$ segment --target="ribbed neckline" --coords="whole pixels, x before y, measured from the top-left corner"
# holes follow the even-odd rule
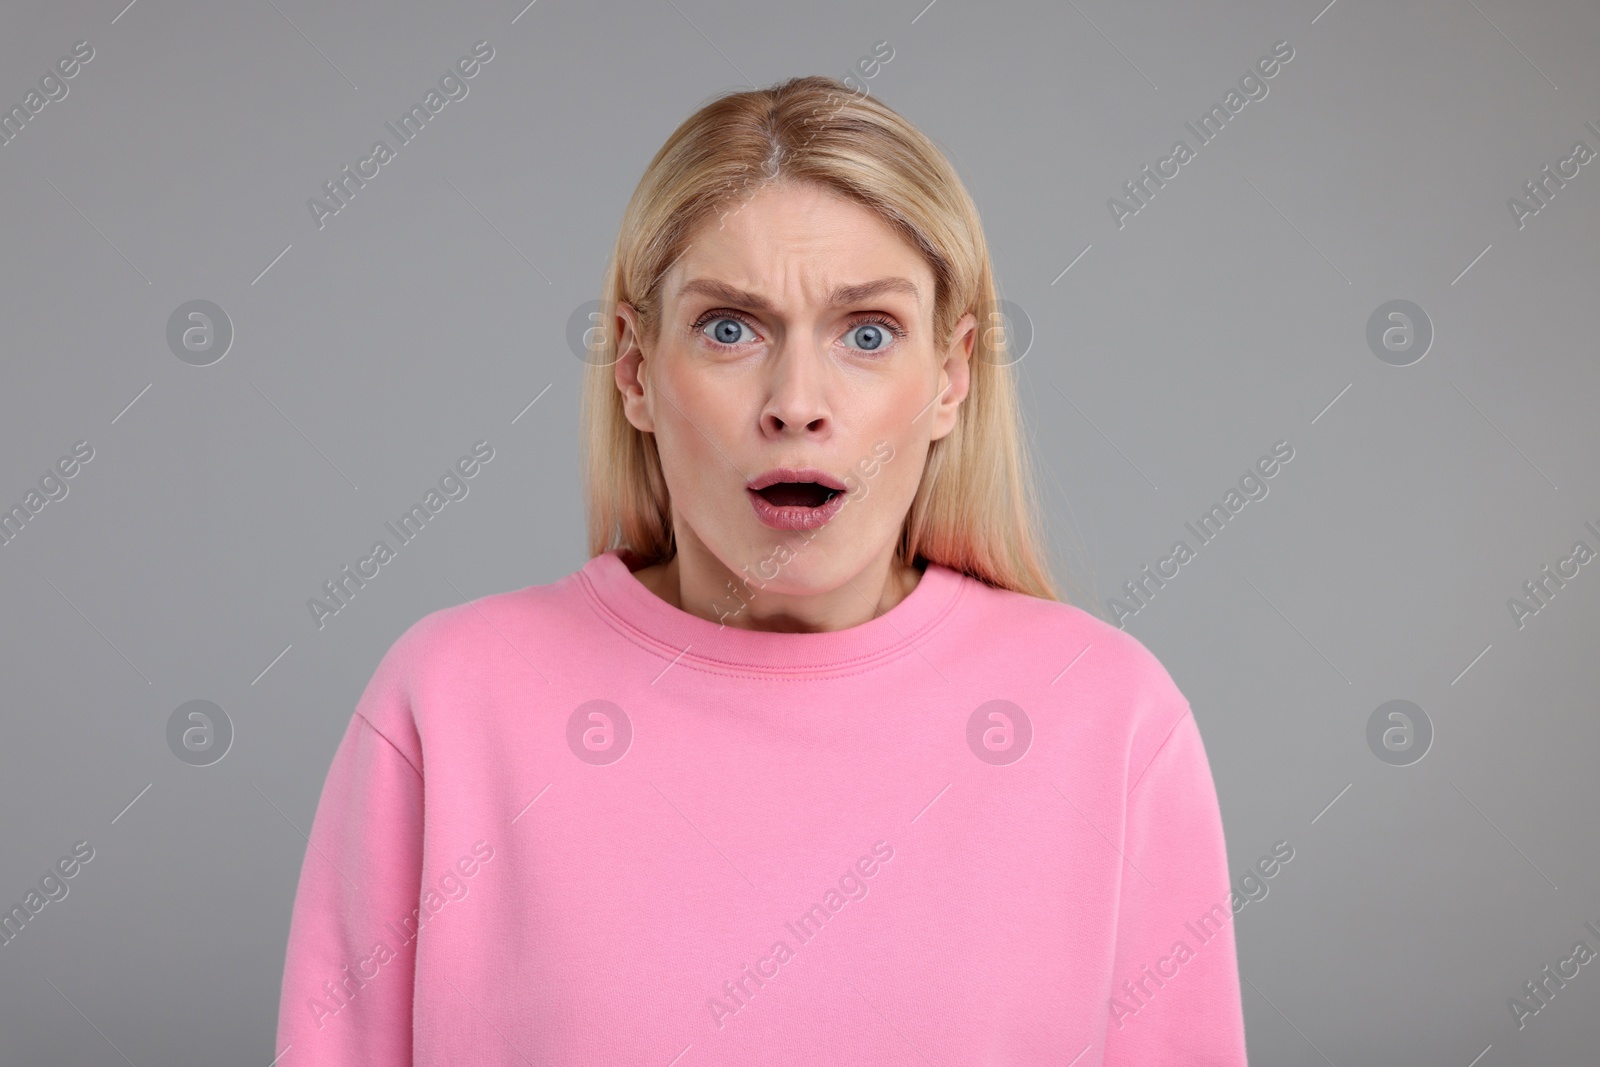
[[[591,558],[577,573],[586,595],[603,619],[639,645],[679,665],[716,673],[772,678],[847,674],[862,671],[906,654],[949,617],[965,591],[966,576],[939,563],[927,562],[919,583],[906,597],[880,616],[841,631],[790,633],[751,630],[715,622],[672,606],[647,588],[632,572],[642,562],[625,550],[614,549]]]

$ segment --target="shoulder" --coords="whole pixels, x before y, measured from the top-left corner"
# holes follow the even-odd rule
[[[424,765],[423,751],[427,737],[460,721],[464,702],[470,703],[485,685],[515,688],[544,679],[536,663],[544,663],[552,635],[570,630],[577,577],[574,573],[552,583],[490,594],[433,610],[406,627],[383,654],[356,707],[356,716],[371,725],[419,769]]]
[[[440,672],[483,664],[486,658],[502,660],[505,654],[531,650],[545,643],[554,629],[570,624],[570,613],[580,594],[576,572],[553,582],[488,594],[433,610],[408,626],[393,643],[385,658],[398,660],[412,684],[422,684]]]
[[[1093,675],[1097,685],[1115,685],[1130,693],[1150,690],[1168,698],[1183,699],[1168,671],[1156,656],[1139,638],[1076,605],[991,586],[965,575],[967,615],[976,628],[993,635],[993,640],[1018,644],[1044,670],[1059,657],[1058,672],[1074,661],[1068,674],[1077,674],[1081,666],[1090,668],[1083,675]]]
[[[1139,638],[1076,605],[1000,589],[963,575],[966,584],[963,634],[983,663],[1004,672],[1012,684],[1041,695],[1041,706],[1060,709],[1060,714],[1090,718],[1098,730],[1121,738],[1130,765],[1137,771],[1191,712],[1188,700],[1158,657]]]

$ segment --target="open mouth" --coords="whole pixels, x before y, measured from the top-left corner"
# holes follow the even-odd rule
[[[761,497],[776,507],[798,506],[812,508],[821,507],[841,492],[816,482],[778,482],[754,491]]]

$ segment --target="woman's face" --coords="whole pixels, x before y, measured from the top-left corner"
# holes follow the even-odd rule
[[[619,304],[617,380],[631,424],[654,435],[669,491],[675,536],[684,562],[726,568],[714,584],[751,574],[773,593],[801,595],[835,589],[860,574],[885,574],[926,463],[929,442],[950,433],[966,391],[975,316],[963,316],[948,346],[933,337],[934,274],[919,252],[873,212],[819,185],[787,183],[766,188],[706,224],[662,280],[659,337],[645,350],[634,309]],[[783,484],[755,491],[775,470]]]

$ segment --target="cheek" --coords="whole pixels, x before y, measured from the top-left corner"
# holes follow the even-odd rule
[[[926,442],[919,440],[902,421],[895,432],[885,425],[878,433],[860,438],[858,459],[850,472],[857,503],[872,514],[872,521],[889,527],[898,523],[914,497],[920,480],[922,465],[917,458],[925,454]]]
[[[665,422],[658,422],[658,427],[666,429],[664,433],[658,431],[656,444],[671,497],[679,507],[697,511],[704,510],[710,486],[716,483],[715,475],[726,467],[726,462],[720,458],[701,432],[691,422],[693,415],[672,412]],[[711,429],[700,423],[701,430],[709,434]]]
[[[742,485],[744,475],[736,471],[728,457],[737,453],[735,425],[742,407],[732,397],[720,395],[705,382],[682,372],[665,374],[664,389],[658,392],[654,411],[658,452],[675,506],[702,514],[731,504],[744,505],[743,497],[730,492]]]
[[[893,458],[881,466],[879,481],[883,483],[884,499],[894,501],[897,518],[909,507],[917,492],[925,464],[926,442],[914,439],[893,442],[895,450]]]
[[[887,402],[883,396],[857,424],[859,431],[853,434],[855,457],[850,472],[861,487],[859,494],[863,502],[876,511],[881,509],[885,521],[898,521],[914,497],[920,481],[928,450],[928,426],[933,414],[929,402],[932,387],[927,382],[898,382]]]
[[[881,440],[891,443],[898,458],[901,447],[919,436],[926,440],[933,412],[933,401],[937,381],[908,365],[898,369],[894,376],[869,383],[860,391],[851,395],[847,410],[839,412],[842,427],[846,427],[863,442],[863,456],[869,455],[871,445]]]

